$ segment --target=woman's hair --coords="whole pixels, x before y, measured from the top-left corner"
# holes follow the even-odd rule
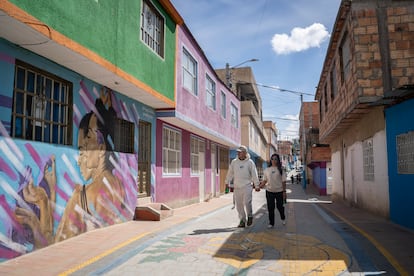
[[[273,154],[272,154],[270,158],[269,165],[270,167],[272,164],[272,158],[276,158],[276,165],[281,175],[282,175],[282,165],[281,163],[279,154],[275,153]]]

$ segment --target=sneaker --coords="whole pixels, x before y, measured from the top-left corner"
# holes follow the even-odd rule
[[[270,224],[266,226],[268,227],[266,228],[270,229],[274,227],[274,226]]]
[[[282,220],[282,224],[285,225],[286,225],[286,220]]]
[[[241,220],[238,226],[238,228],[244,228],[245,226],[245,222],[242,220]]]
[[[252,225],[253,217],[248,216],[250,217],[248,217],[247,226],[248,226]]]

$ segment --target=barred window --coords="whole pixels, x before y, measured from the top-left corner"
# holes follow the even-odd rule
[[[366,181],[374,181],[374,165],[373,144],[373,139],[371,138],[364,141],[363,142],[363,159],[364,179]]]
[[[204,141],[192,136],[191,139],[191,150],[190,148],[191,154],[191,174],[195,174],[196,175],[200,174],[199,161],[200,156],[200,152],[205,152],[205,145]]]
[[[134,137],[135,127],[134,123],[124,120],[125,119],[116,118],[116,121],[114,125],[115,130],[114,133],[114,150],[119,152],[132,153],[134,152]]]
[[[52,74],[20,61],[16,61],[11,125],[11,137],[56,144],[67,145],[72,145],[72,83],[62,79]]]
[[[197,82],[197,64],[194,58],[184,49],[183,50],[183,60],[182,64],[183,68],[183,87],[185,88],[193,94],[197,96],[198,95]]]
[[[163,158],[162,156],[163,163],[163,174],[179,175],[181,170],[181,132],[178,131],[169,127],[163,127]]]
[[[141,18],[141,40],[163,59],[164,56],[164,19],[159,12],[152,3],[148,0],[144,0],[142,9]]]
[[[397,156],[398,174],[414,174],[414,130],[406,133],[402,133],[396,136],[396,150]]]

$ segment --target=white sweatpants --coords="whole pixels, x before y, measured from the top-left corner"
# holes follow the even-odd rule
[[[249,184],[245,186],[240,188],[234,188],[234,196],[236,207],[236,209],[238,213],[239,219],[244,221],[245,222],[247,221],[246,217],[246,213],[247,213],[247,217],[252,217],[252,186],[253,185]]]

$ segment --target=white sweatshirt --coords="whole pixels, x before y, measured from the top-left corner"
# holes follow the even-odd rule
[[[263,181],[267,181],[266,186],[265,186],[268,191],[273,193],[280,192],[284,191],[283,186],[283,182],[286,182],[286,174],[283,170],[282,172],[282,176],[279,171],[279,170],[276,166],[272,166],[265,169],[263,177]]]
[[[259,180],[257,171],[256,166],[253,161],[249,158],[242,160],[236,158],[232,160],[232,161],[229,167],[229,170],[227,174],[226,180],[226,184],[229,184],[232,179],[235,187],[233,188],[241,188],[247,185],[249,185],[253,182],[255,187],[258,188],[259,186]]]

